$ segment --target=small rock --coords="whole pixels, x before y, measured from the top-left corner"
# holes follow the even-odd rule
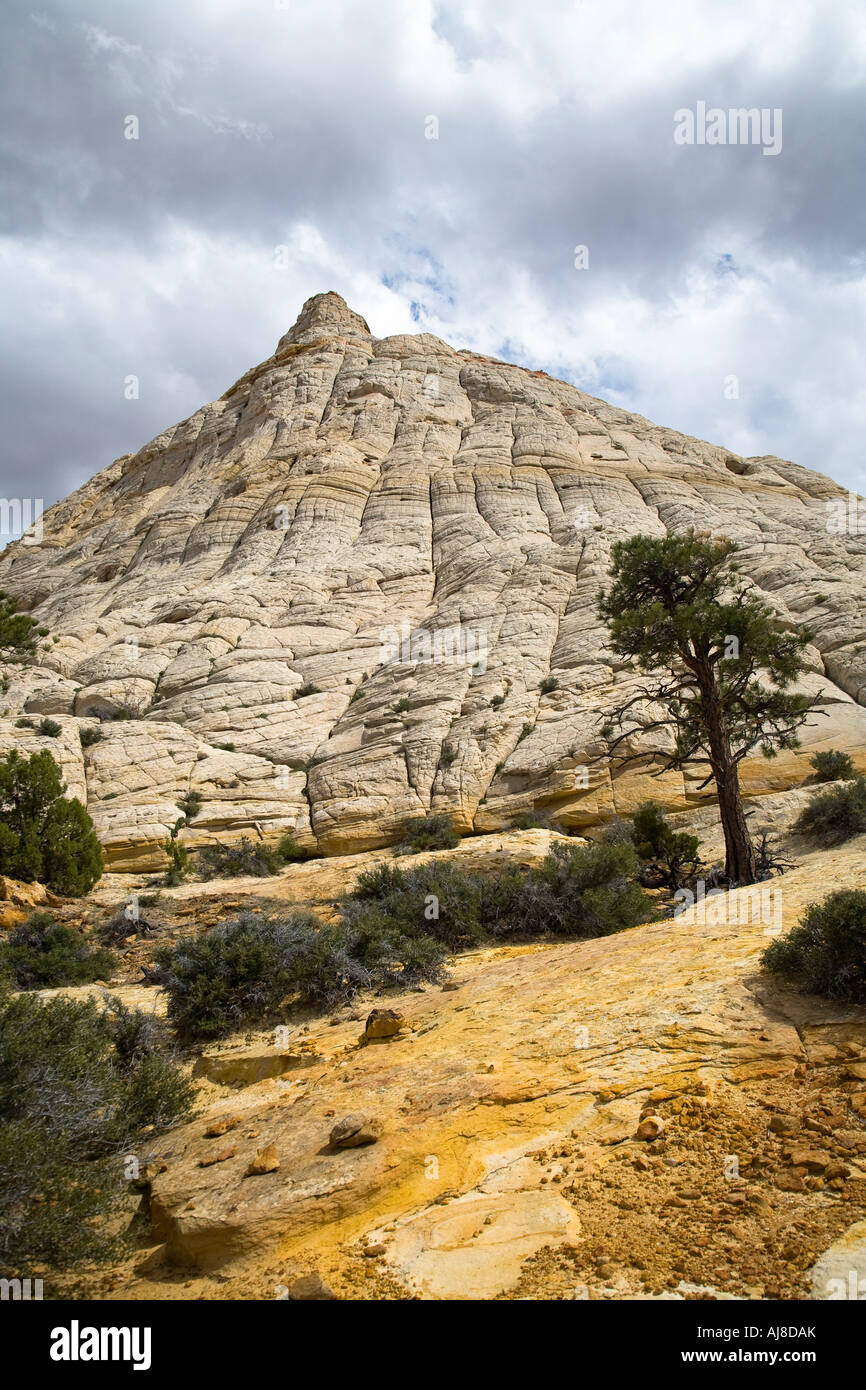
[[[280,1168],[280,1160],[275,1145],[271,1143],[259,1151],[247,1168],[245,1176],[261,1175],[276,1171]]]
[[[363,1252],[364,1258],[378,1258],[386,1253],[387,1247],[383,1244],[374,1244],[366,1247]]]
[[[378,1117],[356,1113],[343,1117],[330,1131],[330,1144],[337,1148],[350,1148],[375,1143],[383,1132],[383,1123]]]
[[[316,1301],[335,1300],[336,1296],[328,1285],[317,1272],[297,1277],[287,1286],[289,1300],[296,1301]]]
[[[642,1120],[639,1124],[635,1134],[636,1139],[647,1142],[651,1142],[657,1139],[662,1133],[665,1127],[664,1119],[656,1114]]]
[[[397,1010],[378,1008],[372,1011],[366,1021],[364,1036],[365,1041],[383,1039],[391,1037],[400,1032],[404,1025],[405,1021],[402,1015]]]
[[[213,1137],[220,1137],[241,1122],[238,1116],[225,1116],[215,1121],[208,1125],[204,1133],[204,1137],[208,1138]]]
[[[797,1168],[804,1168],[811,1173],[821,1173],[831,1164],[832,1160],[831,1154],[821,1149],[793,1149],[790,1158],[791,1164]]]
[[[782,1114],[774,1114],[771,1118],[769,1124],[769,1128],[773,1133],[782,1134],[791,1134],[796,1133],[799,1128],[799,1122],[796,1117]]]

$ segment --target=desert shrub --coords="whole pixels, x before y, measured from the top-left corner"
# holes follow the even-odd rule
[[[540,694],[545,695],[554,691],[559,688],[559,681],[556,677],[550,676],[541,681],[540,688]]]
[[[349,898],[339,906],[344,923],[382,935],[414,939],[423,936],[439,942],[447,951],[459,951],[480,941],[484,935],[483,912],[484,876],[440,861],[406,870],[382,866],[359,877],[355,899]]]
[[[183,814],[185,821],[188,823],[196,817],[200,811],[203,803],[202,795],[198,792],[194,791],[190,791],[183,797],[179,799],[178,804]]]
[[[177,886],[190,871],[189,850],[174,835],[162,843],[162,847],[167,854],[169,863],[163,881],[164,886]]]
[[[24,728],[33,730],[35,727],[35,721],[31,718],[24,716],[22,716],[15,720],[15,728]]]
[[[317,693],[321,693],[320,688],[311,683],[305,683],[298,689],[293,698],[297,700]]]
[[[102,851],[87,810],[79,800],[66,798],[59,766],[47,749],[25,758],[13,750],[0,763],[0,873],[28,882],[38,880],[60,893],[79,896],[89,891],[102,872]]]
[[[40,720],[38,727],[38,732],[42,735],[46,737],[56,738],[62,733],[62,726],[56,721],[50,718],[46,717]]]
[[[633,818],[633,839],[638,855],[648,866],[646,882],[678,889],[685,878],[694,873],[700,861],[698,836],[675,831],[667,821],[659,804],[649,800],[639,807]]]
[[[402,851],[411,853],[454,848],[460,841],[460,837],[455,830],[448,815],[440,814],[413,819],[407,822],[404,828],[404,837],[398,847]]]
[[[57,998],[44,1001],[32,995],[0,996],[0,1204],[5,1216],[0,1228],[0,1250],[4,1262],[23,1269],[34,1260],[47,1260],[57,1269],[116,1254],[117,1239],[109,1235],[105,1224],[117,1210],[125,1190],[120,1154],[144,1149],[150,1134],[191,1116],[195,1090],[169,1059],[156,1053],[153,1033],[145,1045],[130,1049],[121,1038],[137,1031],[142,1038],[144,1025],[100,1011],[94,1003]]]
[[[764,966],[771,972],[787,978],[807,992],[862,1004],[866,1002],[866,890],[837,890],[819,903],[811,905],[800,923],[768,946],[762,957]]]
[[[866,831],[866,778],[859,774],[853,779],[813,796],[794,824],[794,829],[811,837],[821,844],[830,845],[837,844]]]
[[[604,826],[600,838],[604,843],[634,845],[634,828],[633,823],[623,818],[616,817]]]
[[[276,853],[281,864],[287,864],[304,860],[308,857],[306,850],[300,845],[291,832],[286,832],[277,844]]]
[[[849,754],[839,750],[828,750],[821,752],[817,752],[810,758],[810,764],[814,770],[812,780],[816,782],[823,782],[846,781],[855,779],[857,774],[853,761]]]
[[[215,844],[206,846],[197,852],[197,868],[202,877],[209,879],[216,877],[250,876],[263,877],[277,873],[282,865],[278,851],[263,843],[254,843],[244,836],[238,845]]]
[[[105,978],[114,972],[118,958],[106,948],[94,948],[77,932],[68,926],[54,921],[49,913],[33,913],[26,921],[13,928],[5,942],[0,945],[0,972],[8,975],[20,989],[29,989],[82,984]]]
[[[539,866],[529,872],[511,915],[501,922],[498,932],[518,930],[530,934],[550,934],[569,937],[594,937],[607,935],[647,920],[653,915],[650,900],[633,878],[638,862],[634,848],[626,844],[613,844],[600,841],[574,845],[557,842]]]
[[[103,735],[100,729],[93,727],[86,727],[80,730],[79,735],[81,746],[84,749],[92,746],[103,739]]]
[[[510,823],[510,828],[516,830],[526,830],[536,828],[549,828],[549,823],[545,817],[534,811],[523,812],[513,817]]]
[[[296,914],[283,919],[269,919],[247,911],[231,922],[223,924],[196,938],[187,938],[175,945],[158,948],[154,956],[155,965],[162,972],[168,997],[168,1016],[181,1037],[219,1037],[244,1024],[264,1018],[288,996],[296,991],[300,959],[311,950],[319,923],[309,914]]]

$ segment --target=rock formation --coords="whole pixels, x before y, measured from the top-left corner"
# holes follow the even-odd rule
[[[44,515],[42,544],[15,543],[0,556],[0,582],[52,632],[36,666],[17,671],[0,704],[0,750],[49,746],[63,766],[70,793],[85,798],[113,868],[144,869],[162,864],[161,843],[182,814],[181,799],[198,792],[203,804],[180,835],[195,844],[221,834],[294,832],[326,853],[364,850],[393,840],[408,817],[443,811],[463,830],[494,830],[533,805],[562,827],[582,827],[631,807],[648,792],[646,772],[611,773],[600,732],[605,709],[627,679],[608,649],[594,606],[616,538],[694,527],[740,541],[744,570],[786,623],[810,626],[815,636],[806,688],[818,692],[828,717],[812,720],[800,754],[744,764],[744,791],[752,795],[802,783],[814,747],[847,748],[866,767],[866,536],[828,530],[828,504],[845,497],[840,487],[817,473],[775,458],[747,458],[660,427],[540,373],[453,348],[429,334],[378,339],[337,294],[313,297],[272,355],[212,404],[104,470]],[[674,811],[703,798],[696,780],[670,773],[650,786]],[[21,714],[49,714],[63,729],[54,740],[15,725]],[[90,726],[103,735],[83,751],[78,734]]]

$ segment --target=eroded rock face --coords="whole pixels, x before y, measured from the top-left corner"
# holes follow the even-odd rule
[[[594,609],[615,539],[693,527],[731,536],[743,545],[742,566],[787,623],[815,631],[807,688],[818,690],[829,717],[809,726],[801,753],[743,765],[747,794],[782,790],[802,780],[814,747],[846,747],[866,766],[866,536],[828,531],[827,503],[845,496],[831,480],[776,458],[749,459],[660,427],[546,376],[453,348],[428,334],[377,339],[338,295],[311,298],[274,353],[214,402],[106,469],[44,516],[42,546],[12,545],[0,558],[0,579],[56,636],[35,668],[17,673],[1,705],[0,748],[48,745],[60,756],[71,794],[85,796],[113,868],[141,869],[162,864],[161,843],[181,814],[180,799],[197,791],[203,804],[181,838],[286,830],[329,853],[362,850],[390,842],[408,817],[447,810],[463,829],[497,829],[534,804],[569,828],[628,811],[649,792],[645,773],[611,777],[599,729],[622,678]],[[672,774],[650,785],[673,811],[696,800],[698,781]],[[20,713],[51,714],[63,727],[55,741],[14,727]],[[104,738],[81,753],[76,732],[98,721]]]

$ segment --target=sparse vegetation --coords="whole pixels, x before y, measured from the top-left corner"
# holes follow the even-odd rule
[[[354,892],[339,903],[340,920],[323,924],[307,913],[275,918],[250,912],[206,934],[157,949],[154,959],[169,996],[169,1017],[183,1038],[216,1037],[263,1019],[285,1004],[311,1002],[331,1007],[349,1000],[362,989],[402,988],[441,977],[447,955],[505,935],[524,940],[536,936],[586,937],[609,934],[650,918],[651,902],[632,878],[638,861],[633,847],[604,844],[572,845],[561,843],[531,872],[514,867],[494,875],[465,869],[437,860],[407,870],[386,863],[360,874]]]
[[[794,823],[794,829],[812,838],[822,845],[829,846],[842,843],[856,835],[866,832],[866,778],[859,775],[848,781],[813,796]]]
[[[117,958],[110,950],[92,947],[84,937],[69,926],[55,921],[49,913],[39,912],[31,915],[28,920],[13,928],[6,940],[0,945],[0,973],[8,976],[20,990],[83,984],[106,979],[112,974],[117,964]]]
[[[48,636],[48,629],[39,625],[36,620],[25,613],[19,612],[16,601],[6,591],[0,590],[0,661],[21,662],[34,655],[37,649],[36,636]]]
[[[100,729],[93,727],[85,727],[80,730],[79,734],[81,746],[84,749],[91,747],[103,739],[104,735]]]
[[[839,750],[826,750],[815,753],[809,761],[814,771],[811,780],[818,783],[854,780],[857,775],[853,760],[849,754]]]
[[[677,832],[669,824],[660,805],[648,800],[640,806],[633,818],[633,841],[639,856],[645,866],[641,877],[646,886],[663,886],[676,891],[685,880],[694,875],[700,863],[698,837],[684,832]]]
[[[538,828],[549,828],[549,823],[547,819],[539,813],[532,811],[520,813],[513,817],[510,823],[510,828],[514,830],[526,830]]]
[[[0,1206],[4,1213],[0,1241],[3,1260],[24,1269],[37,1260],[49,1261],[57,1269],[114,1255],[120,1242],[106,1227],[122,1200],[125,1186],[119,1155],[130,1150],[145,1157],[150,1135],[191,1116],[195,1090],[170,1059],[156,1051],[156,1029],[148,1017],[117,1004],[102,1013],[93,1002],[0,995]]]
[[[540,694],[545,695],[551,693],[559,688],[559,681],[556,677],[550,676],[542,680],[540,687]]]
[[[454,848],[460,841],[460,837],[455,830],[448,815],[429,815],[424,817],[412,819],[404,826],[404,837],[397,848],[401,851],[411,853]]]
[[[320,688],[311,683],[304,683],[294,695],[294,700],[302,699],[314,694],[321,693]]]
[[[811,905],[799,924],[770,944],[761,959],[770,972],[786,978],[806,992],[862,1004],[866,1003],[866,891],[849,889],[836,891],[819,903]]]
[[[281,838],[276,847],[260,842],[255,843],[243,836],[239,844],[229,845],[218,843],[201,848],[197,854],[197,869],[203,878],[246,876],[264,877],[276,874],[289,863],[297,862],[306,858],[306,853],[291,833],[286,833]]]
[[[25,758],[13,750],[0,763],[0,873],[28,882],[41,881],[58,893],[79,896],[87,893],[102,873],[102,851],[89,814],[80,801],[65,796],[60,769],[50,752],[44,750]]]
[[[55,720],[46,717],[41,720],[38,726],[38,732],[45,737],[56,738],[62,733],[62,726]]]

